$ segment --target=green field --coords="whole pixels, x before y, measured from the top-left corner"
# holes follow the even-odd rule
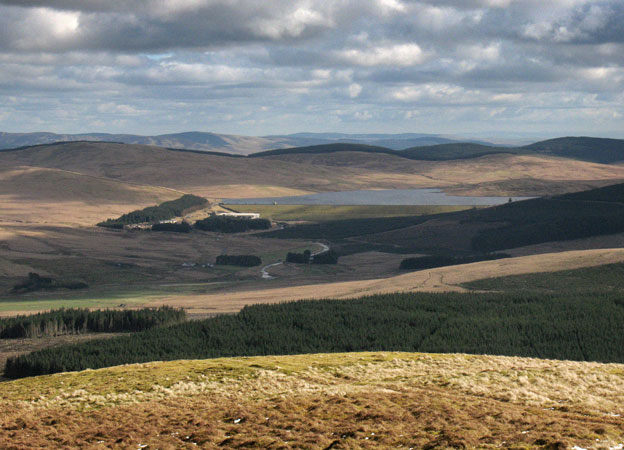
[[[223,205],[224,207],[233,211],[244,213],[259,213],[261,217],[277,221],[311,221],[315,222],[348,219],[377,218],[411,216],[429,215],[441,213],[465,210],[473,207],[467,206],[425,205]]]

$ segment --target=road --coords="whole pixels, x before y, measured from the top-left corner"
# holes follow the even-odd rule
[[[277,278],[274,276],[269,274],[267,270],[272,267],[274,267],[282,264],[284,263],[280,261],[280,262],[273,263],[265,266],[261,269],[261,273],[262,279],[272,279]],[[314,256],[327,251],[331,248],[325,244],[318,242],[313,243],[320,246],[321,246],[321,250],[315,252],[310,255]]]

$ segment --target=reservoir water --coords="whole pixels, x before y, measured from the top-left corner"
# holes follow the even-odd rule
[[[328,192],[296,196],[256,198],[228,199],[221,200],[226,204],[251,204],[266,205],[275,203],[286,205],[456,205],[479,206],[498,205],[508,202],[510,197],[481,197],[448,195],[438,189],[427,188],[425,189],[364,190]],[[524,200],[532,197],[512,197],[512,201]]]

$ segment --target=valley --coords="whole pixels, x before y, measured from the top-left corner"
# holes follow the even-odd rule
[[[0,405],[7,411],[0,424],[0,437],[26,449],[27,431],[36,432],[42,449],[63,441],[86,446],[170,448],[205,447],[292,448],[321,443],[328,448],[384,448],[395,446],[493,448],[503,445],[519,448],[617,448],[624,439],[618,390],[605,387],[620,383],[622,356],[605,335],[618,337],[624,258],[624,166],[528,152],[485,154],[471,145],[460,158],[454,146],[441,159],[415,159],[353,147],[307,148],[245,157],[171,150],[152,146],[74,141],[0,153],[0,320],[63,308],[109,309],[135,311],[163,306],[179,307],[190,321],[136,332],[84,332],[2,340],[0,359],[9,378],[27,377],[0,383]],[[272,198],[339,191],[425,189],[462,197],[462,204],[277,204]],[[153,206],[179,204],[185,197],[204,201],[172,216]],[[223,203],[232,198],[270,198],[264,205]],[[220,254],[261,264],[217,265]],[[403,260],[427,261],[425,270],[401,270]],[[208,402],[214,406],[191,418],[182,411]],[[504,198],[500,205],[479,204],[469,196]],[[236,214],[255,214],[253,220],[269,222],[270,229],[250,227],[252,218]],[[317,265],[313,260],[332,252],[338,261]],[[155,213],[151,225],[139,217]],[[124,424],[124,432],[112,431],[113,424]],[[75,432],[93,426],[95,433]],[[63,427],[56,425],[63,409]]]
[[[249,301],[281,300],[333,294],[344,296],[384,291],[371,285],[394,285],[394,279],[411,276],[397,269],[402,258],[435,253],[470,254],[472,238],[505,222],[506,218],[484,219],[466,206],[373,206],[296,206],[229,205],[225,210],[218,205],[221,198],[291,195],[341,190],[370,189],[437,188],[453,195],[553,195],[616,183],[624,178],[624,168],[616,164],[601,164],[549,156],[499,154],[438,161],[405,159],[388,153],[357,152],[358,146],[310,147],[249,158],[175,151],[148,146],[75,141],[1,152],[0,196],[4,205],[0,222],[2,262],[0,277],[0,315],[43,310],[59,306],[118,307],[171,303],[184,306],[201,315],[237,310]],[[186,193],[208,197],[207,207],[184,215],[191,223],[215,211],[259,212],[261,216],[291,224],[286,229],[269,233],[277,238],[265,239],[262,233],[229,234],[193,231],[189,234],[110,230],[93,226],[97,223],[141,208],[177,198]],[[287,265],[271,268],[271,279],[263,278],[260,269],[211,266],[220,253],[260,255],[264,266],[286,259],[286,253],[312,249],[320,239],[343,255],[335,267]],[[22,294],[20,299],[9,293],[11,287],[30,272],[88,284],[88,290],[72,292],[57,291]],[[532,249],[528,240],[523,255],[549,253],[548,247]],[[439,283],[416,281],[412,287],[421,291]],[[506,261],[475,263],[498,268]],[[610,249],[607,235],[599,248]],[[453,283],[444,283],[445,289],[459,290]],[[309,221],[307,228],[292,225]]]
[[[258,0],[0,0],[0,450],[624,450],[624,0],[557,0],[362,0],[356,1]]]

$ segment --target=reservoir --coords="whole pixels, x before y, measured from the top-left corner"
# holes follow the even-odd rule
[[[223,199],[222,202],[226,204],[248,204],[267,205],[271,204],[296,205],[455,205],[480,206],[497,205],[507,203],[510,197],[481,197],[448,195],[438,189],[428,188],[425,189],[364,190],[329,192],[297,196],[275,197],[232,199]],[[525,200],[533,197],[512,197],[512,201]]]

